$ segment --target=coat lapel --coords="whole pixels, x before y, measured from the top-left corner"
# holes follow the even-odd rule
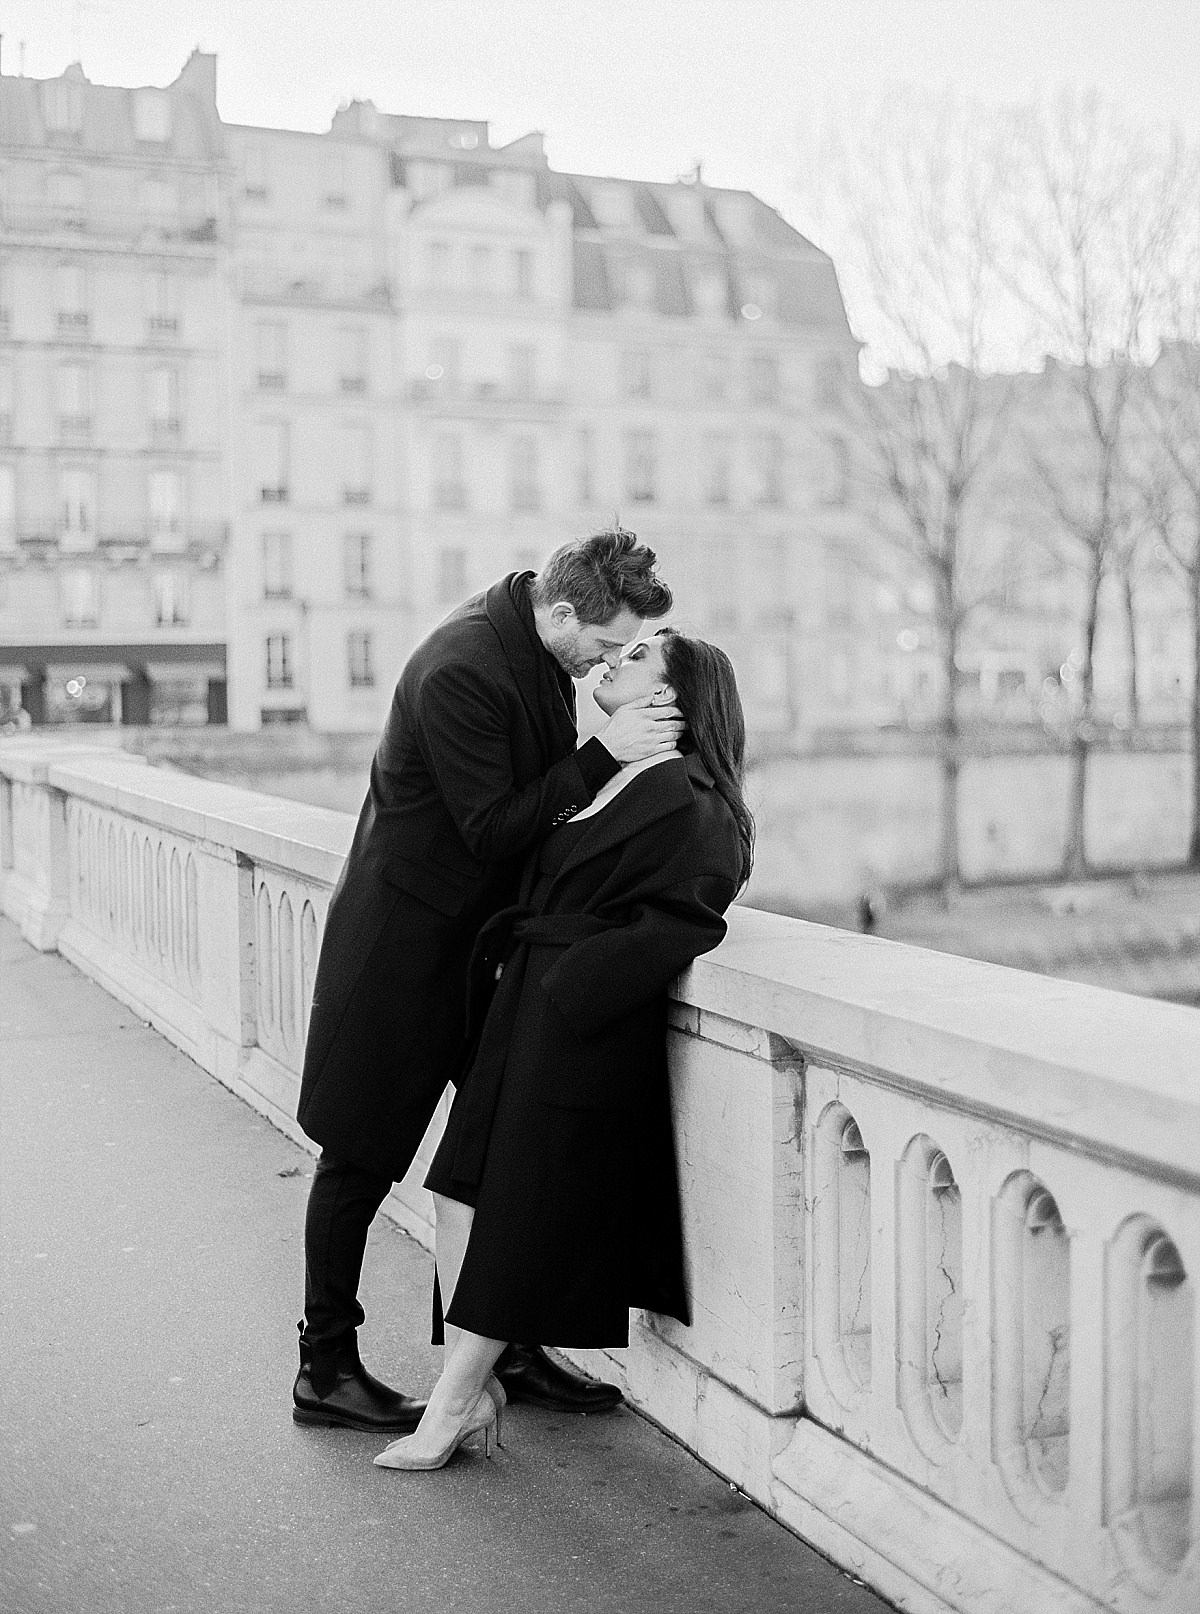
[[[513,583],[523,575],[513,573],[489,587],[484,597],[485,612],[500,641],[513,673],[518,690],[536,731],[543,739],[551,756],[556,760],[570,753],[577,743],[573,685],[569,692],[559,683],[556,666],[513,601]]]
[[[657,765],[630,782],[609,805],[601,809],[589,822],[590,828],[580,836],[558,872],[554,884],[580,865],[628,839],[654,822],[694,803],[696,786],[712,788],[712,779],[701,760],[693,754]]]

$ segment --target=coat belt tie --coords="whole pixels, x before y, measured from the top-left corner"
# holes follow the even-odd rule
[[[490,1034],[485,1012],[503,973],[503,991],[510,1002],[519,1001],[530,947],[565,948],[611,929],[623,922],[585,913],[539,914],[521,906],[497,912],[481,931],[474,950],[469,978],[469,1016],[473,1053],[461,1084],[462,1124],[452,1170],[453,1180],[467,1188],[477,1188],[481,1180],[488,1142],[501,1089],[511,1028],[507,1025]]]

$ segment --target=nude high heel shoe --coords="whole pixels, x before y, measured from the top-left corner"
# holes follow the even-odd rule
[[[495,1404],[496,1415],[495,1442],[497,1448],[503,1449],[502,1431],[504,1410],[507,1403],[507,1396],[502,1384],[495,1375],[490,1374],[484,1387],[487,1394]]]
[[[497,1407],[490,1395],[483,1391],[467,1411],[445,1446],[432,1453],[419,1451],[419,1435],[407,1436],[393,1442],[373,1459],[375,1466],[407,1471],[430,1471],[442,1468],[460,1445],[476,1433],[484,1433],[485,1458],[491,1458],[491,1439],[497,1423]]]

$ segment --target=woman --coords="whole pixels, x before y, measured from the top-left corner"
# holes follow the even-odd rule
[[[666,993],[671,980],[726,933],[723,914],[749,875],[754,827],[742,795],[744,724],[732,666],[717,648],[667,628],[637,646],[599,683],[594,698],[607,715],[634,698],[677,704],[687,725],[679,750],[625,767],[585,809],[548,837],[526,867],[519,906],[496,917],[481,936],[473,964],[477,996],[493,995],[426,1182],[437,1210],[437,1277],[445,1310],[445,1365],[416,1433],[394,1442],[374,1460],[378,1466],[409,1469],[439,1468],[466,1437],[483,1430],[486,1452],[504,1394],[490,1370],[508,1340],[545,1339],[576,1346],[625,1346],[630,1306],[662,1312],[688,1322],[666,1060]]]

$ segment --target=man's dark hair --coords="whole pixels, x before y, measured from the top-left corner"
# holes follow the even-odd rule
[[[573,606],[581,625],[606,625],[624,608],[643,619],[657,619],[670,612],[673,602],[671,591],[655,574],[656,554],[645,545],[638,543],[635,533],[616,527],[561,546],[552,554],[530,586],[533,605],[547,607],[563,600]]]

